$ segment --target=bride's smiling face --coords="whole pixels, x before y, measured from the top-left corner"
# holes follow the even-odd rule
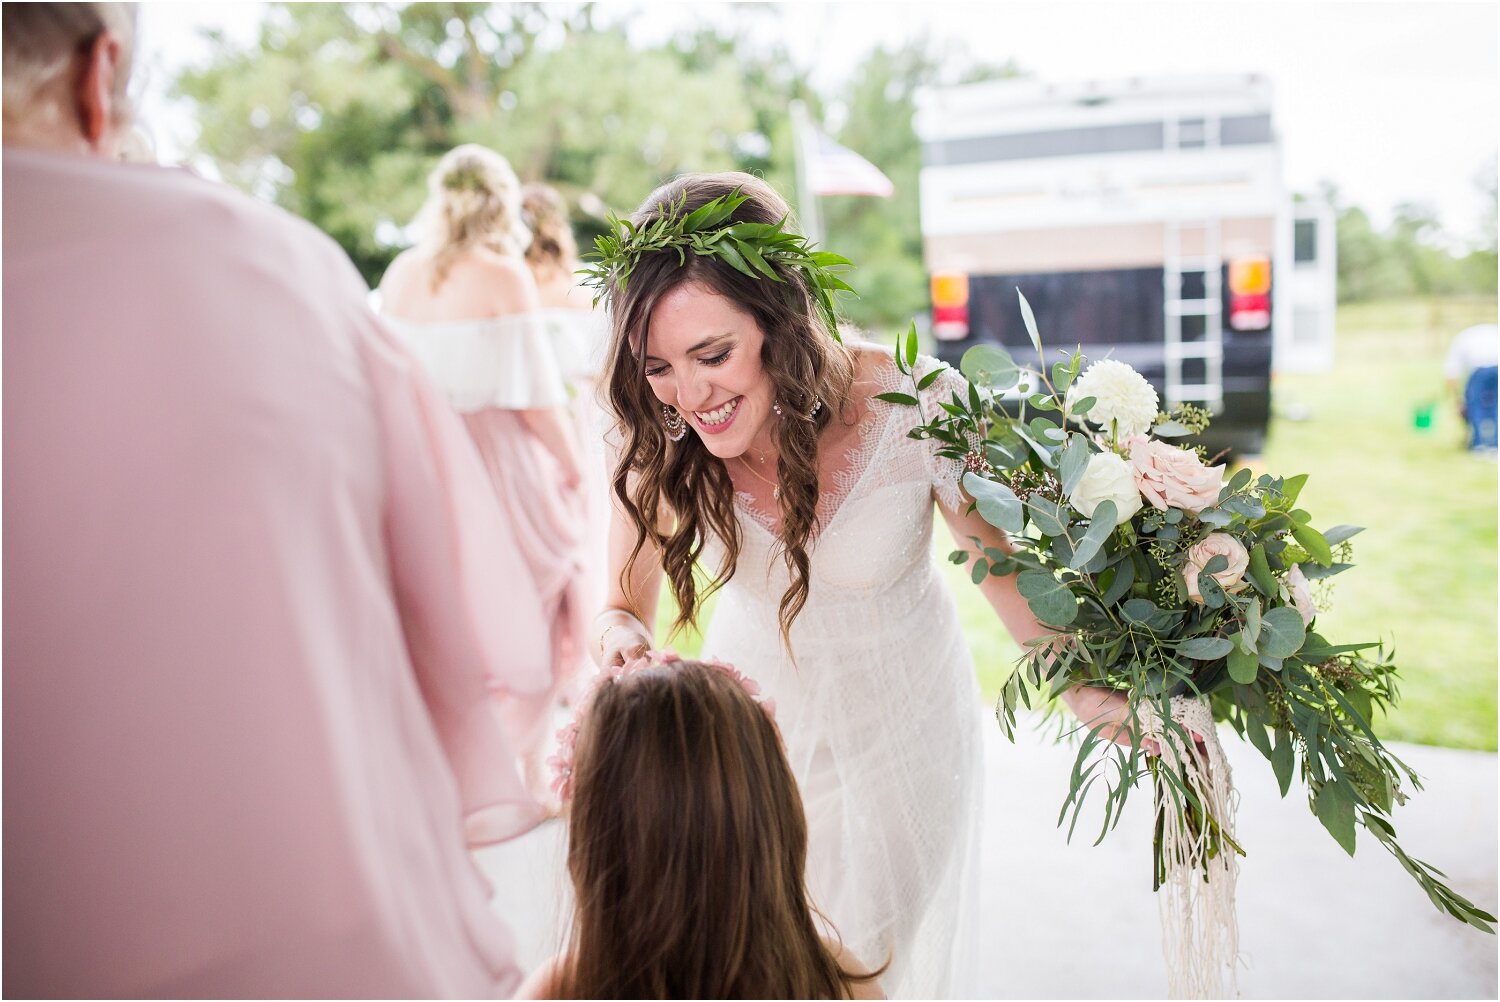
[[[773,387],[760,361],[764,334],[752,315],[701,283],[688,280],[663,295],[651,312],[644,370],[654,394],[662,403],[675,407],[713,455],[725,460],[741,455],[753,445],[764,448],[769,441]]]

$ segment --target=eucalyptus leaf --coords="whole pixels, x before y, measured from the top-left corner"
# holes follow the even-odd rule
[[[1043,349],[1037,329],[1036,322],[1032,308],[1017,286],[1017,293],[1024,324],[1036,352],[1040,355]]]
[[[1201,661],[1212,661],[1229,655],[1234,649],[1234,643],[1226,637],[1196,637],[1181,642],[1176,649],[1180,655]]]
[[[1061,453],[1059,459],[1058,469],[1062,490],[1065,495],[1071,495],[1088,466],[1092,454],[1089,449],[1087,441],[1081,434],[1073,433]]]
[[[964,474],[961,481],[965,490],[975,499],[980,516],[989,524],[1010,533],[1019,533],[1024,526],[1024,521],[1021,501],[1009,487],[971,472]]]
[[[1198,517],[1201,522],[1208,525],[1221,528],[1227,526],[1234,520],[1231,513],[1210,507],[1199,512]]]
[[[1072,415],[1079,416],[1087,414],[1097,402],[1097,398],[1091,395],[1078,398],[1071,403],[1069,409]]]
[[[1031,520],[1043,534],[1050,537],[1064,534],[1068,529],[1069,517],[1065,508],[1035,493],[1025,503],[1031,514]]]
[[[1356,566],[1351,563],[1334,563],[1326,567],[1320,566],[1315,563],[1307,563],[1300,565],[1306,578],[1312,580],[1334,576]]]
[[[1321,534],[1330,546],[1335,546],[1341,543],[1363,531],[1363,527],[1343,524],[1332,527]]]
[[[991,465],[1000,470],[1012,470],[1027,462],[1031,453],[1027,442],[1007,426],[985,445],[985,454]]]
[[[1255,654],[1247,654],[1236,646],[1229,653],[1227,659],[1227,667],[1231,678],[1236,682],[1243,684],[1250,684],[1254,682],[1258,673],[1259,663]]]
[[[1243,490],[1252,481],[1254,474],[1247,468],[1242,468],[1235,473],[1227,486],[1230,492],[1233,493]]]
[[[1262,611],[1259,599],[1253,595],[1248,598],[1245,610],[1245,632],[1251,640],[1250,646],[1252,651],[1257,650],[1262,622]]]
[[[1169,438],[1182,437],[1192,434],[1191,430],[1177,421],[1168,420],[1155,425],[1151,430],[1151,434],[1160,438]]]
[[[1100,501],[1091,517],[1090,524],[1083,538],[1076,546],[1074,554],[1069,566],[1074,569],[1083,568],[1097,555],[1116,527],[1117,511],[1115,503],[1111,500]]]
[[[1044,571],[1027,570],[1020,573],[1017,578],[1017,588],[1027,600],[1033,614],[1041,623],[1056,627],[1066,626],[1077,617],[1079,606],[1078,600],[1068,588],[1051,574]]]
[[[1121,599],[1130,589],[1135,579],[1135,565],[1133,560],[1125,559],[1116,564],[1114,577],[1106,586],[1101,598],[1104,605],[1108,607],[1113,605]]]
[[[971,383],[990,387],[997,391],[1009,390],[1020,379],[1020,370],[1009,354],[998,345],[985,343],[967,349],[960,362],[960,371]]]
[[[1141,625],[1145,625],[1160,611],[1155,604],[1148,599],[1142,598],[1132,598],[1124,603],[1121,609],[1122,615],[1129,621]]]
[[[1219,507],[1224,510],[1242,515],[1249,519],[1257,519],[1262,517],[1267,513],[1263,502],[1257,498],[1245,495],[1234,495],[1224,500]]]
[[[1295,609],[1282,606],[1270,609],[1264,613],[1258,643],[1260,653],[1273,658],[1284,658],[1292,656],[1301,648],[1306,636],[1305,627],[1300,613]]]

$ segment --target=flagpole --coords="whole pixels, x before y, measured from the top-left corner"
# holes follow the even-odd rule
[[[793,136],[795,169],[798,194],[798,207],[804,236],[811,242],[821,246],[823,238],[818,198],[810,177],[811,151],[806,147],[812,137],[810,120],[805,104],[800,100],[792,100],[789,105]]]

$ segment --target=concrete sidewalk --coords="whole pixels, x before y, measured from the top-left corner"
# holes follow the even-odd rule
[[[1282,801],[1268,764],[1254,749],[1225,729],[1223,736],[1241,797],[1237,836],[1249,855],[1241,861],[1238,899],[1243,968],[1238,983],[1244,998],[1496,998],[1497,940],[1441,915],[1393,858],[1361,830],[1356,857],[1347,856],[1314,818],[1297,786]],[[986,713],[986,845],[981,873],[984,998],[1162,998],[1166,991],[1156,902],[1150,890],[1149,792],[1137,790],[1121,823],[1099,847],[1090,846],[1098,826],[1086,811],[1072,845],[1055,826],[1075,748],[1051,743],[1049,731],[1024,730],[1012,746]],[[1497,768],[1495,755],[1399,744],[1391,749],[1424,777],[1425,787],[1393,819],[1407,852],[1447,873],[1453,887],[1488,911],[1495,911],[1497,874]],[[515,842],[481,852],[479,862],[496,887],[496,906],[515,930],[522,960],[529,968],[556,949],[561,940],[558,913],[566,892],[561,824],[553,822]]]

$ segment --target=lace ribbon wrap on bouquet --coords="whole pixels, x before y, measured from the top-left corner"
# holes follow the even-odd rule
[[[1236,978],[1239,950],[1235,895],[1240,850],[1234,837],[1234,816],[1238,799],[1207,701],[1196,697],[1171,697],[1171,718],[1182,729],[1168,728],[1150,703],[1144,704],[1143,738],[1156,741],[1161,753],[1155,764],[1155,862],[1169,998],[1225,998],[1237,993]],[[1202,745],[1191,751],[1182,731],[1202,739]]]

